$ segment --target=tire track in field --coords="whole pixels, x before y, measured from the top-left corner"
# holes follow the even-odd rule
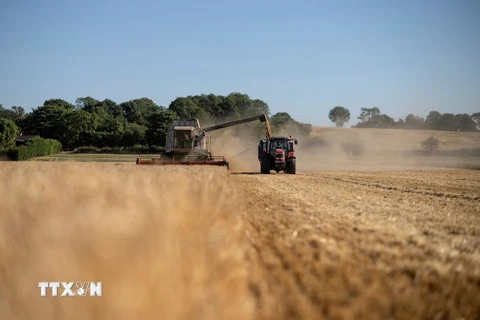
[[[250,287],[255,297],[257,298],[259,311],[258,319],[271,319],[279,315],[283,315],[288,318],[300,319],[302,315],[297,308],[298,304],[307,305],[306,300],[311,300],[312,298],[308,296],[307,291],[301,280],[299,273],[292,273],[291,248],[285,247],[285,243],[277,241],[279,237],[286,237],[287,231],[292,223],[286,216],[276,214],[275,211],[280,208],[284,208],[285,204],[283,203],[279,205],[267,205],[263,208],[265,213],[255,212],[255,219],[249,219],[248,238],[256,254],[258,263],[262,266],[256,272],[258,278],[250,283]],[[258,203],[262,198],[254,195],[249,201]],[[262,290],[262,283],[266,283]]]
[[[404,193],[413,193],[421,195],[438,197],[442,198],[459,199],[474,201],[480,200],[480,196],[473,196],[453,194],[445,193],[441,192],[437,192],[419,191],[412,189],[401,188],[390,185],[381,185],[383,184],[365,182],[360,180],[352,179],[347,179],[329,176],[323,176],[323,178],[329,179],[342,182],[350,183],[358,185],[388,190],[398,191]]]
[[[267,210],[256,210],[250,222],[257,232],[251,232],[254,244],[265,270],[260,270],[261,278],[267,280],[270,285],[267,291],[255,294],[261,297],[275,297],[274,308],[269,310],[262,309],[260,318],[281,318],[292,319],[327,318],[337,314],[342,314],[341,307],[352,297],[358,295],[358,289],[354,287],[348,289],[349,281],[343,273],[337,271],[339,263],[353,275],[357,282],[361,283],[366,281],[358,278],[361,271],[356,269],[356,263],[361,261],[365,264],[369,264],[370,258],[359,252],[352,252],[343,255],[353,257],[342,260],[342,252],[349,251],[346,246],[335,239],[339,231],[346,233],[355,232],[354,229],[334,221],[330,223],[313,218],[309,213],[301,208],[301,203],[291,204],[296,201],[290,198],[290,206],[285,204],[283,192],[269,186],[262,186],[263,195],[255,186],[251,191],[248,198],[255,199],[252,203],[259,203],[266,198],[275,199],[274,204],[268,205]],[[340,291],[347,286],[346,296],[338,295],[335,291]],[[324,295],[316,289],[322,287],[329,292]],[[283,179],[283,186],[288,189],[289,182]],[[381,317],[388,315],[380,311]],[[367,285],[357,283],[356,286]],[[360,315],[365,311],[359,310]]]
[[[378,319],[443,318],[458,318],[473,319],[480,314],[480,302],[474,298],[480,294],[480,256],[479,217],[475,213],[475,203],[462,198],[450,198],[446,206],[427,193],[413,193],[408,197],[403,197],[401,183],[387,178],[384,173],[372,173],[372,178],[380,180],[379,185],[391,184],[392,189],[384,189],[365,184],[351,183],[344,175],[361,181],[362,173],[321,172],[301,173],[294,176],[278,174],[266,175],[231,175],[238,187],[243,190],[248,213],[245,218],[248,222],[246,233],[252,248],[250,258],[250,288],[257,301],[257,319],[313,319],[360,318]],[[457,235],[448,234],[445,229],[456,224],[466,231]],[[461,204],[464,211],[448,219],[440,218]],[[428,173],[421,181],[436,178],[436,173]],[[474,183],[466,191],[475,194]],[[438,191],[444,193],[447,186]]]

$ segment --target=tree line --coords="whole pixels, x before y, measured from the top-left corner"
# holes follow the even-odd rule
[[[158,105],[148,98],[141,98],[119,103],[110,99],[98,100],[89,96],[76,99],[74,104],[62,99],[50,99],[28,113],[21,106],[13,106],[9,109],[4,108],[0,103],[0,151],[12,146],[12,140],[17,134],[39,136],[43,138],[58,140],[62,145],[64,150],[73,150],[81,146],[110,147],[129,147],[141,145],[150,146],[164,146],[165,142],[166,131],[175,119],[186,118],[198,118],[203,127],[213,124],[264,113],[268,117],[274,132],[287,125],[293,126],[300,133],[308,135],[311,129],[311,125],[298,122],[287,113],[282,112],[272,115],[267,103],[258,99],[251,99],[247,94],[237,93],[232,93],[226,96],[211,94],[193,95],[185,97],[179,97],[174,100],[166,107]],[[254,130],[247,130],[243,129],[243,133],[257,134],[263,135],[264,125],[258,123],[249,125]]]
[[[164,146],[167,129],[175,119],[186,118],[198,118],[203,127],[210,125],[263,113],[267,115],[274,133],[278,133],[281,128],[288,127],[292,135],[310,136],[312,125],[294,120],[287,112],[281,112],[271,115],[268,104],[259,99],[252,99],[246,94],[233,92],[226,96],[211,94],[192,95],[184,97],[178,97],[166,107],[158,105],[150,99],[145,97],[119,103],[110,99],[98,100],[89,96],[76,99],[75,104],[61,99],[50,99],[28,113],[21,106],[12,106],[9,110],[0,104],[0,151],[14,146],[13,139],[16,135],[33,135],[48,139],[58,140],[62,145],[64,150],[73,150],[82,146],[93,146],[98,148],[111,147],[153,146],[158,147]],[[379,128],[422,129],[456,131],[480,131],[480,112],[471,115],[465,114],[442,113],[432,110],[425,119],[411,114],[404,119],[395,120],[391,117],[382,113],[378,107],[361,108],[361,113],[354,128]],[[329,119],[339,127],[343,127],[350,119],[350,110],[341,106],[337,106],[329,111]],[[260,123],[252,123],[233,128],[236,133],[253,137],[263,137],[264,125]]]
[[[424,118],[410,114],[405,117],[405,119],[399,118],[396,122],[392,117],[382,113],[378,107],[368,108],[361,108],[361,113],[358,118],[359,122],[351,127],[356,128],[391,128],[402,129],[425,130],[458,131],[469,132],[480,131],[480,112],[474,113],[470,115],[465,113],[461,114],[445,113],[441,113],[437,111],[432,111]],[[330,110],[329,115],[329,119],[339,127],[343,127],[350,119],[350,111],[342,106],[338,106]]]

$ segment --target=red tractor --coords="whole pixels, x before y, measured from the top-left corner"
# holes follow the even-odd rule
[[[270,170],[275,170],[277,173],[281,171],[288,174],[296,174],[296,159],[294,145],[298,144],[297,139],[283,136],[274,136],[266,139],[260,140],[258,147],[258,159],[260,162],[260,170],[261,174],[270,174]]]

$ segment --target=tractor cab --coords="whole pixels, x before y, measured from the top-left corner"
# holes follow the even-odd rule
[[[293,152],[295,151],[294,144],[296,144],[299,142],[295,139],[291,139],[291,137],[273,137],[270,141],[269,151],[270,153],[274,153],[277,149],[282,149],[286,153]]]
[[[270,143],[270,153],[275,153],[277,149],[283,150],[284,152],[288,152],[288,142],[284,140],[275,140]]]
[[[269,173],[271,169],[277,171],[275,172],[284,171],[287,173],[295,173],[295,150],[294,145],[298,144],[297,140],[290,137],[282,136],[273,136],[268,139],[260,140],[258,147],[258,159],[261,165],[261,173]]]
[[[295,151],[294,144],[298,144],[297,140],[290,137],[282,136],[275,136],[268,139],[260,140],[258,148],[259,154],[258,154],[260,162],[265,155],[270,154],[271,156],[275,156],[275,154],[279,149],[284,151],[287,155],[288,154]]]

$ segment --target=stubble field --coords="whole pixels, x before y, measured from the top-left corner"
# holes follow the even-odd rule
[[[29,162],[25,163],[2,163],[0,170],[0,319],[114,319],[479,319],[480,313],[480,171],[476,170],[345,170],[299,171],[296,176],[280,174],[229,173],[223,168],[167,167],[138,167],[133,164]],[[102,281],[103,297],[40,297],[39,281]]]

